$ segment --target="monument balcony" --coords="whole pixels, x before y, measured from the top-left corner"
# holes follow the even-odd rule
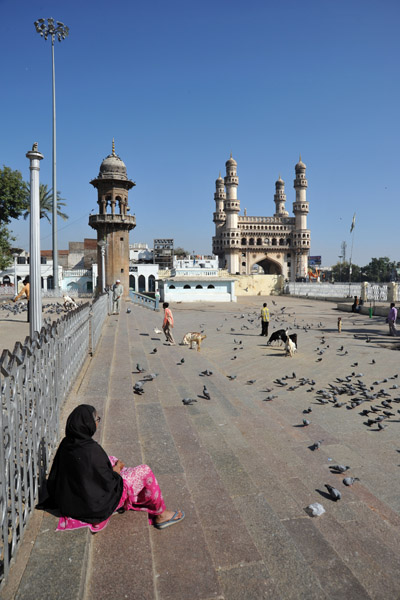
[[[123,229],[131,229],[135,228],[136,224],[136,218],[134,215],[116,214],[107,213],[103,214],[95,214],[89,216],[89,224],[92,228],[96,229],[105,227],[103,225],[109,225],[117,228],[119,227]]]

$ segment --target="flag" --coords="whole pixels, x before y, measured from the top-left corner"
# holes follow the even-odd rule
[[[354,213],[351,226],[350,231],[351,234],[355,226],[355,221],[356,213]]]

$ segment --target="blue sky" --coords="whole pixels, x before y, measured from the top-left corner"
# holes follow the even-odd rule
[[[37,2],[0,0],[1,89],[0,100],[0,162],[29,176],[29,165],[25,155],[35,140],[45,157],[41,164],[41,182],[51,185],[51,46],[36,33],[33,23],[38,18],[54,17],[71,27],[69,37],[56,47],[57,134],[57,186],[67,203],[68,222],[59,221],[59,248],[67,248],[68,242],[96,236],[87,224],[90,211],[97,208],[96,190],[90,185],[115,136],[116,150],[127,166],[128,176],[138,184],[129,194],[131,213],[136,215],[137,225],[130,240],[152,244],[153,237],[174,237],[175,244],[197,253],[211,253],[215,182],[231,152],[238,163],[239,198],[248,215],[271,216],[274,211],[274,184],[280,173],[286,184],[287,208],[292,215],[294,167],[300,154],[307,167],[311,255],[322,255],[325,266],[337,262],[342,240],[351,246],[350,225],[354,211],[356,215],[353,262],[362,265],[381,255],[400,260],[397,238],[400,81],[399,1],[395,0],[280,0],[227,0],[113,1],[44,0]],[[11,224],[20,246],[28,245],[28,220]],[[51,248],[51,227],[42,221],[42,249]]]

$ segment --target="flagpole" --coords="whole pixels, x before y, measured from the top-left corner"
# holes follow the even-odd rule
[[[351,226],[350,233],[352,233],[352,240],[350,257],[349,266],[349,295],[351,298],[351,285],[352,265],[352,258],[354,242],[354,237],[355,219],[356,213],[354,213]]]

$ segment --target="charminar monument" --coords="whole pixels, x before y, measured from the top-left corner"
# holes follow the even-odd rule
[[[295,178],[294,182],[295,198],[293,205],[293,218],[285,208],[286,198],[284,181],[279,177],[275,184],[275,214],[271,217],[247,216],[246,210],[240,215],[240,201],[237,196],[239,181],[237,174],[237,163],[232,157],[226,162],[226,175],[223,180],[220,175],[216,181],[216,191],[214,196],[216,207],[213,217],[215,225],[215,236],[213,236],[213,253],[219,257],[219,267],[226,269],[232,274],[251,274],[254,265],[260,265],[266,274],[281,274],[286,279],[293,281],[307,276],[307,259],[310,248],[310,231],[307,227],[307,215],[309,211],[309,204],[306,198],[307,181],[306,176],[306,166],[300,158],[295,167]]]

